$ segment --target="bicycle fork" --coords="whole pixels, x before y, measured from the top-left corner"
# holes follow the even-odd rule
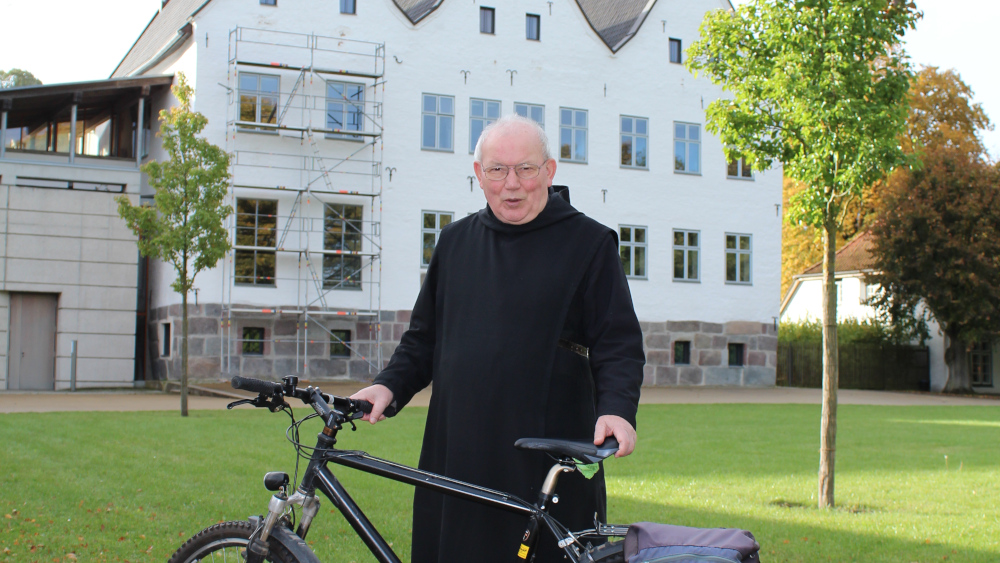
[[[296,533],[301,539],[305,538],[312,521],[320,509],[320,501],[312,494],[306,494],[299,489],[289,497],[285,492],[289,479],[287,473],[271,472],[265,475],[264,483],[268,490],[276,491],[268,502],[268,513],[262,524],[259,524],[247,547],[247,563],[263,563],[269,553],[267,541],[275,526],[292,505],[299,505],[302,510],[302,516]]]

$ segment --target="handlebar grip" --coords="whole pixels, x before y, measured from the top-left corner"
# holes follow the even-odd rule
[[[373,407],[372,403],[366,400],[354,400],[354,404],[355,408],[366,414],[370,414]],[[390,417],[397,415],[397,409],[396,402],[394,401],[388,405],[383,412],[383,416]]]
[[[284,387],[279,383],[241,376],[234,376],[231,380],[231,384],[234,389],[244,390],[259,393],[269,394],[272,395],[281,392]]]

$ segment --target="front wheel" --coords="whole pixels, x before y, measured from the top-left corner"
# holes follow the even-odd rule
[[[241,562],[245,560],[248,541],[256,526],[246,521],[231,521],[214,525],[196,534],[186,542],[174,553],[167,563],[188,563],[224,561],[228,562],[233,561]],[[320,563],[306,543],[284,526],[279,524],[275,526],[268,540],[269,555],[266,560],[273,563]]]
[[[625,563],[623,550],[624,546],[624,541],[614,541],[612,542],[607,542],[595,548],[589,552],[590,559],[584,559],[584,561],[598,563]]]

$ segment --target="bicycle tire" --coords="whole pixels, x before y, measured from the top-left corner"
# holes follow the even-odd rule
[[[589,554],[592,559],[584,561],[592,561],[595,563],[624,563],[624,542],[620,539],[619,541],[607,542],[593,549]]]
[[[200,561],[212,562],[217,561],[244,561],[244,553],[254,526],[246,521],[230,521],[211,526],[197,533],[188,540],[173,554],[167,563],[196,563]],[[268,540],[269,555],[266,560],[273,563],[321,563],[304,541],[283,525],[276,525]]]

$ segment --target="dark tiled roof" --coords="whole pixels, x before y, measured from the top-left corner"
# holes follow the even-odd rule
[[[111,75],[112,78],[128,76],[150,61],[176,38],[179,32],[187,23],[189,18],[211,0],[169,0],[153,18]]]
[[[632,38],[641,26],[656,0],[577,0],[577,3],[590,25],[612,52],[616,52]]]
[[[443,0],[393,0],[394,4],[403,12],[412,24],[416,24],[425,17],[439,7]]]
[[[857,236],[842,247],[836,254],[835,272],[869,271],[874,269],[874,260],[871,254],[872,242],[870,233],[866,231]],[[821,274],[823,270],[822,261],[805,270],[801,275],[810,275]]]

